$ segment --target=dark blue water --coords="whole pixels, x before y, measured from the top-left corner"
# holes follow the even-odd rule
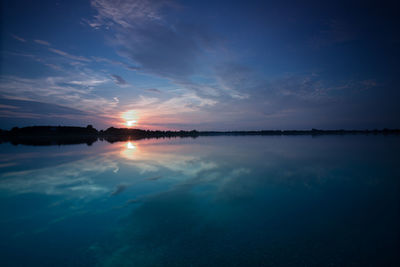
[[[349,136],[202,137],[195,139],[164,139],[114,143],[98,142],[91,146],[82,145],[35,147],[0,144],[0,266],[400,266],[400,138],[395,136]]]

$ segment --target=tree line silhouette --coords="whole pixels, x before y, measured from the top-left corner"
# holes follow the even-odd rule
[[[341,135],[352,134],[375,135],[379,134],[388,135],[400,135],[400,129],[391,129],[357,130],[321,130],[317,129],[305,130],[271,130],[249,131],[199,131],[195,130],[189,131],[171,131],[149,130],[122,128],[117,128],[111,127],[105,130],[97,130],[91,124],[86,127],[66,126],[45,126],[15,127],[10,130],[0,130],[0,143],[5,142],[9,142],[15,145],[21,144],[28,145],[56,145],[79,144],[84,143],[90,145],[99,140],[112,143],[121,141],[147,139],[148,138],[164,138],[187,137],[195,138],[201,136],[248,136],[284,135]]]

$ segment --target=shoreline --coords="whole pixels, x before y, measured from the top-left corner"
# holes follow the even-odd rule
[[[250,131],[198,131],[194,130],[190,131],[169,131],[147,130],[123,128],[117,128],[111,127],[104,131],[102,130],[98,131],[90,125],[86,127],[56,126],[36,126],[20,128],[16,127],[9,131],[0,130],[0,143],[10,143],[14,145],[22,144],[23,145],[35,145],[39,146],[54,145],[80,144],[85,143],[89,146],[95,142],[100,141],[106,141],[110,143],[133,140],[167,138],[195,138],[203,136],[288,136],[309,135],[313,136],[330,135],[400,135],[400,129],[348,130],[321,130],[317,129],[307,130],[272,130]]]

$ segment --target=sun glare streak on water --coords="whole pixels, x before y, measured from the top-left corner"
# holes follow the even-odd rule
[[[129,141],[128,143],[127,141],[126,147],[129,149],[136,149],[136,147],[133,143]]]

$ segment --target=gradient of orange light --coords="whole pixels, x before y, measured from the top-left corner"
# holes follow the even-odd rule
[[[124,127],[128,128],[135,127],[142,129],[155,130],[183,130],[180,128],[178,128],[174,125],[184,124],[193,119],[205,119],[201,118],[193,117],[194,114],[191,114],[188,118],[188,114],[184,112],[172,113],[168,110],[161,109],[161,110],[156,107],[148,107],[150,108],[128,109],[124,111],[119,114],[119,119],[116,123],[120,127]]]
[[[137,126],[138,124],[138,113],[134,110],[128,110],[122,113],[121,112],[120,118],[124,121],[119,124],[125,125],[124,126],[129,128],[130,127]]]
[[[130,141],[124,143],[121,148],[120,153],[121,156],[129,160],[134,160],[137,156],[137,154],[140,154],[140,151],[138,147],[134,142]]]

